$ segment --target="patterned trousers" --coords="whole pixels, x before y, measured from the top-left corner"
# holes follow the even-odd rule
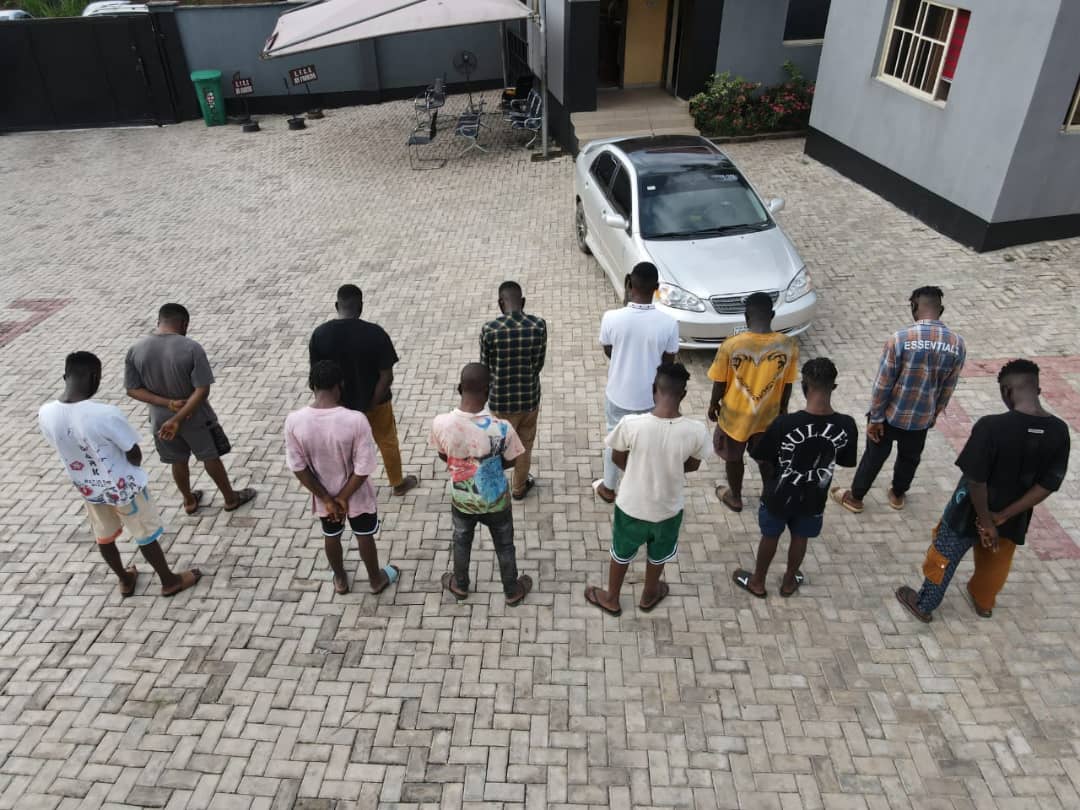
[[[940,605],[958,564],[970,549],[974,550],[974,573],[967,585],[969,593],[979,608],[990,611],[994,606],[996,598],[1006,581],[1017,544],[1000,537],[998,550],[994,552],[983,547],[978,538],[958,534],[942,521],[934,530],[932,543],[929,549],[923,566],[924,582],[918,594],[917,608],[928,615]]]

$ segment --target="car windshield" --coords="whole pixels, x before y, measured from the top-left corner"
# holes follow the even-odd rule
[[[639,174],[640,226],[643,239],[704,237],[769,228],[772,224],[760,200],[740,173],[730,164],[704,163],[697,162],[663,166],[655,170],[646,169]]]

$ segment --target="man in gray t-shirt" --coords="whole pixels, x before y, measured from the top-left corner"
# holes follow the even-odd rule
[[[225,511],[232,511],[255,498],[256,491],[250,488],[234,491],[220,457],[229,451],[229,443],[208,400],[210,386],[215,381],[206,354],[200,344],[186,336],[189,320],[188,310],[178,304],[166,304],[159,311],[158,326],[155,332],[136,343],[128,352],[125,364],[125,386],[130,397],[148,404],[156,448],[162,462],[171,465],[174,479],[184,500],[184,509],[189,515],[197,512],[203,497],[203,491],[191,491],[189,460],[193,454],[204,466],[225,498]]]

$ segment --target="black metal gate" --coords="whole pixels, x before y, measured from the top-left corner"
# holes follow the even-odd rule
[[[0,130],[30,130],[136,124],[164,124],[194,117],[195,98],[172,14],[128,14],[121,15],[11,21],[0,24]]]

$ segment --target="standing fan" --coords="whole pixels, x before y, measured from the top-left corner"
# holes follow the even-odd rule
[[[462,50],[454,55],[453,60],[453,66],[458,73],[464,76],[465,83],[467,92],[469,96],[469,105],[471,109],[474,104],[471,93],[470,76],[477,70],[478,64],[478,60],[475,54],[468,50]]]

